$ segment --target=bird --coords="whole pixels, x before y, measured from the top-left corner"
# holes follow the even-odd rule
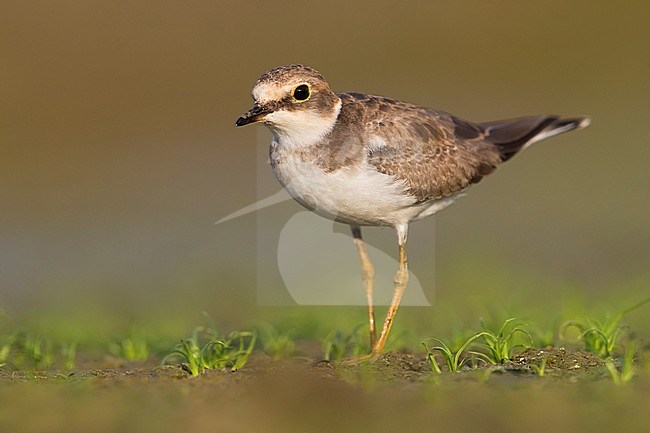
[[[467,189],[533,143],[562,133],[588,126],[591,118],[584,116],[565,118],[553,115],[538,115],[481,123],[471,122],[446,112],[371,94],[352,92],[335,93],[319,71],[305,65],[289,64],[268,70],[255,82],[252,90],[253,106],[235,121],[237,127],[260,122],[270,129],[272,137],[269,149],[270,165],[276,178],[294,200],[319,215],[350,226],[353,240],[360,258],[362,279],[367,301],[370,339],[370,357],[379,357],[384,349],[409,277],[406,249],[409,224],[434,214],[454,203]],[[374,270],[361,231],[364,226],[387,226],[396,229],[399,263],[394,280],[393,295],[378,337],[373,298]]]

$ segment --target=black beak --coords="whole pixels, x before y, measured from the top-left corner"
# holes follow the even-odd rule
[[[237,127],[245,125],[263,120],[263,117],[272,111],[267,107],[260,106],[259,104],[255,103],[252,108],[243,115],[237,119],[236,124]]]

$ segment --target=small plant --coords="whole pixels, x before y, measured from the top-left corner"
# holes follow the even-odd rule
[[[561,329],[561,335],[564,336],[567,330],[572,327],[578,329],[580,333],[579,338],[583,341],[586,351],[596,353],[602,358],[611,358],[614,351],[618,343],[619,337],[628,329],[627,326],[620,323],[624,315],[640,307],[650,301],[650,297],[625,310],[619,312],[613,316],[608,314],[603,321],[588,317],[581,321],[574,320],[565,322]]]
[[[29,368],[35,370],[44,370],[50,368],[54,361],[54,345],[51,339],[38,336],[31,333],[25,333],[17,340],[18,346],[18,351],[21,355],[23,368]]]
[[[257,336],[256,331],[232,331],[226,340],[220,339],[210,341],[202,348],[202,355],[203,365],[207,369],[229,368],[232,372],[241,369],[246,363],[254,348]]]
[[[442,372],[438,364],[435,359],[434,352],[437,351],[442,355],[447,367],[450,372],[456,372],[460,370],[467,360],[469,358],[461,358],[463,353],[477,339],[485,336],[488,333],[484,331],[475,334],[470,337],[462,344],[458,350],[454,351],[447,346],[443,341],[437,338],[432,338],[428,341],[434,341],[439,344],[430,348],[426,342],[422,342],[422,346],[423,346],[427,355],[427,359],[433,372],[440,374]],[[482,359],[485,359],[485,354],[474,352],[469,352]]]
[[[602,358],[610,358],[615,347],[618,339],[622,332],[626,330],[626,326],[618,324],[621,318],[620,314],[613,317],[608,317],[602,322],[596,319],[587,317],[582,322],[578,321],[569,321],[564,324],[562,328],[563,337],[568,328],[575,327],[580,331],[579,339],[583,341],[584,345],[586,351],[596,353]]]
[[[635,376],[634,358],[636,353],[636,345],[634,341],[629,341],[625,347],[625,351],[620,363],[620,367],[618,369],[613,358],[608,358],[606,361],[606,366],[615,384],[620,385],[627,383]]]
[[[57,356],[56,346],[60,347],[60,354],[63,359],[63,368],[70,370],[74,368],[76,357],[76,343],[70,343],[62,342],[55,344],[53,340],[49,338],[40,336],[27,331],[15,331],[15,332],[3,338],[0,342],[0,368],[4,367],[8,367],[19,370],[47,370],[54,366]]]
[[[4,367],[8,363],[16,337],[15,333],[2,338],[0,342],[0,368]]]
[[[527,329],[533,338],[534,343],[535,342],[534,346],[539,348],[552,347],[556,346],[555,337],[555,332],[559,327],[558,323],[558,319],[554,319],[547,322],[546,326],[542,327],[534,324],[531,326],[527,326]]]
[[[150,345],[145,330],[142,328],[134,326],[131,329],[128,336],[119,342],[114,342],[110,344],[109,349],[112,355],[130,362],[140,362],[145,361],[148,359],[150,352]]]
[[[207,370],[226,368],[231,371],[235,371],[243,367],[246,363],[255,346],[257,335],[255,331],[233,331],[226,337],[221,337],[214,326],[208,327],[199,326],[194,329],[191,337],[181,340],[162,361],[162,365],[174,358],[180,358],[182,362],[182,368],[187,371],[193,376],[199,376]]]
[[[493,364],[502,364],[511,359],[515,349],[521,349],[528,348],[533,346],[533,339],[529,332],[523,328],[524,324],[516,322],[517,318],[508,318],[502,325],[496,333],[487,329],[483,319],[480,320],[481,327],[485,330],[481,333],[488,351],[485,355],[484,359]],[[516,343],[516,337],[519,335],[527,337],[528,343]]]
[[[195,377],[204,373],[205,369],[202,364],[201,359],[201,349],[198,343],[191,337],[187,339],[182,339],[162,361],[162,364],[166,364],[171,359],[179,356],[182,362],[181,367],[190,374]]]
[[[542,358],[540,362],[536,365],[530,365],[530,367],[539,377],[543,377],[547,374],[545,369],[548,359],[546,358]]]
[[[260,338],[265,353],[266,353],[276,360],[289,357],[293,355],[295,351],[294,330],[282,331],[272,325],[266,324],[261,326],[259,330]]]
[[[64,368],[67,370],[74,370],[76,363],[77,347],[77,343],[68,343],[62,342],[64,343],[60,343],[61,353],[63,357],[64,361]]]
[[[365,342],[365,339],[360,336],[360,331],[364,325],[357,325],[350,333],[345,334],[338,330],[331,333],[326,337],[323,343],[324,359],[327,361],[333,361],[340,360],[348,356],[357,357],[365,354],[369,352],[369,348]]]

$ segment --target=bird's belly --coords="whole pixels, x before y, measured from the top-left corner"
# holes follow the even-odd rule
[[[423,210],[418,206],[414,206],[416,200],[406,193],[403,182],[379,172],[365,163],[341,168],[332,172],[328,172],[313,164],[304,161],[299,157],[291,157],[271,162],[275,176],[293,198],[307,208],[324,217],[348,224],[361,225],[382,225],[393,226],[411,221]]]

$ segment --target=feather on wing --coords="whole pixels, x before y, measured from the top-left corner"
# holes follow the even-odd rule
[[[367,161],[379,171],[403,181],[408,192],[419,202],[437,199],[452,195],[466,188],[494,170],[501,162],[499,151],[495,146],[484,141],[486,131],[480,126],[457,118],[449,114],[386,98],[354,93],[340,95],[344,104],[363,104],[364,108],[358,111],[365,113],[363,121],[368,133],[378,138],[377,142],[382,145],[368,147]]]
[[[583,128],[589,124],[589,118],[562,119],[556,116],[534,116],[477,124],[459,118],[447,113],[383,97],[358,93],[341,93],[342,107],[338,122],[330,134],[311,150],[309,157],[316,160],[316,164],[330,172],[352,165],[359,164],[364,159],[377,170],[403,182],[407,192],[419,203],[451,196],[478,182],[527,145],[532,142],[574,129]]]

